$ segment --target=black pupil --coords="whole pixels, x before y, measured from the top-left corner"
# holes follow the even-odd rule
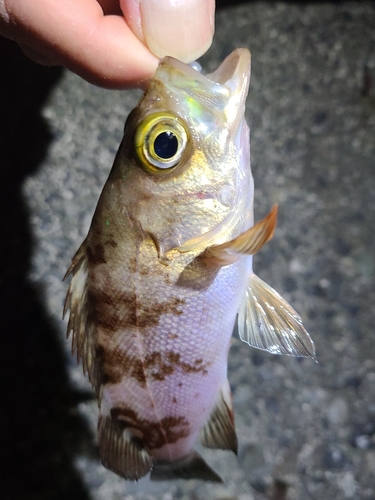
[[[178,149],[178,139],[171,131],[166,131],[159,134],[156,138],[154,142],[154,149],[156,154],[161,158],[166,160],[172,158],[176,153]]]

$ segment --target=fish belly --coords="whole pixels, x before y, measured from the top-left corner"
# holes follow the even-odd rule
[[[99,266],[92,274],[93,293],[96,293],[96,351],[99,356],[98,362],[99,378],[101,385],[101,415],[116,422],[156,459],[173,461],[189,455],[192,451],[199,432],[209,417],[227,378],[227,357],[236,316],[251,263],[251,258],[243,258],[233,265],[212,271],[197,268],[184,256],[167,264],[161,264],[155,256],[154,245],[144,245],[138,251],[136,263],[130,273],[125,262],[109,274],[106,266]],[[112,283],[111,289],[106,289],[105,296],[99,297],[104,283]]]

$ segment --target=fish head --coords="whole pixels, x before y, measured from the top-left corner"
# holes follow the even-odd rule
[[[116,159],[113,171],[116,179],[121,183],[122,199],[129,217],[139,223],[143,231],[149,234],[154,242],[160,256],[171,250],[200,252],[210,245],[225,241],[240,231],[241,220],[252,218],[252,204],[253,190],[250,166],[249,133],[244,114],[250,76],[250,52],[246,49],[237,49],[228,56],[215,72],[205,76],[188,65],[170,57],[162,60],[143,98],[127,120],[123,141]]]

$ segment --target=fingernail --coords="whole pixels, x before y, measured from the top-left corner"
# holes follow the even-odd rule
[[[141,11],[143,35],[150,50],[159,57],[169,55],[188,63],[197,59],[206,52],[211,45],[214,31],[214,15],[215,5],[214,0],[141,0]]]

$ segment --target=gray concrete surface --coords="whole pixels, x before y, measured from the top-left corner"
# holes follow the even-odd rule
[[[273,203],[279,203],[280,217],[274,240],[255,258],[255,271],[293,304],[315,341],[318,362],[277,357],[251,349],[234,336],[228,365],[240,446],[238,460],[228,452],[201,450],[208,463],[226,480],[221,487],[192,481],[127,483],[100,466],[95,442],[97,410],[89,385],[69,353],[61,311],[68,284],[60,282],[75,251],[86,234],[97,201],[119,143],[125,118],[136,102],[140,93],[107,91],[95,88],[69,73],[55,73],[43,95],[28,80],[29,73],[23,71],[17,122],[10,110],[0,120],[2,133],[13,154],[3,157],[2,200],[3,239],[2,258],[2,389],[1,428],[5,439],[0,458],[4,475],[3,499],[168,500],[292,500],[375,499],[375,335],[374,328],[375,278],[375,87],[375,2],[354,2],[334,4],[294,4],[283,2],[258,2],[219,9],[214,46],[201,61],[205,71],[212,71],[234,47],[245,46],[252,51],[252,76],[247,115],[251,128],[252,166],[256,186],[255,211],[257,219],[265,215]],[[37,104],[26,124],[23,119],[30,94]]]

